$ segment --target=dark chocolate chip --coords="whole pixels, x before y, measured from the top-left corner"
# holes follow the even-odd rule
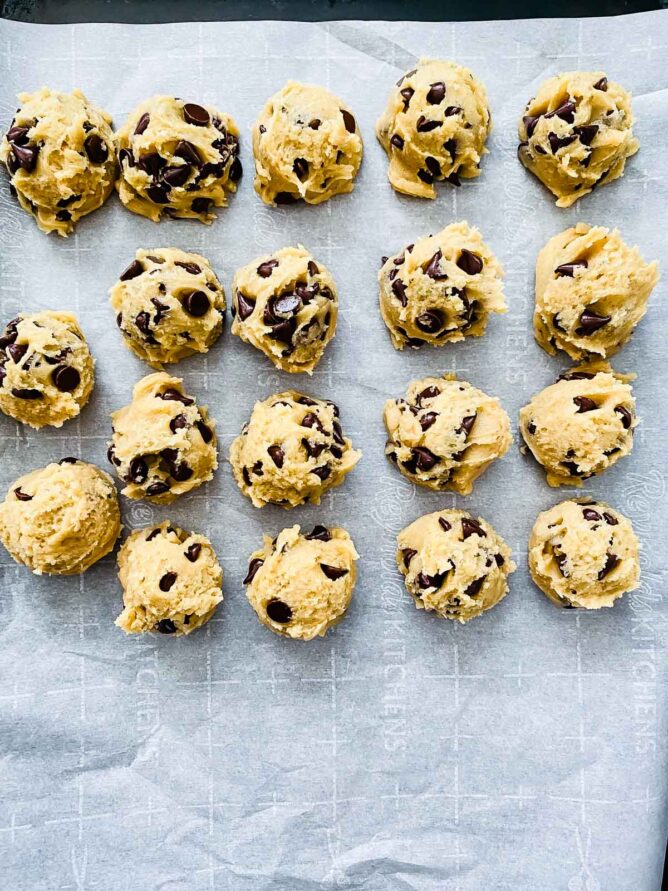
[[[15,364],[19,364],[28,351],[28,344],[23,344],[11,343],[6,348],[6,353],[12,359]]]
[[[67,464],[76,464],[78,463],[78,459],[74,457],[66,456],[58,461],[58,464],[62,465]]]
[[[288,205],[296,203],[299,199],[298,197],[288,192],[278,192],[275,197],[275,203],[278,205]]]
[[[343,577],[349,573],[348,569],[339,567],[335,567],[324,563],[319,563],[320,567],[324,575],[330,580],[335,581]]]
[[[440,310],[434,309],[429,309],[415,319],[415,323],[418,328],[426,333],[433,334],[441,330],[444,324],[444,319]]]
[[[591,522],[598,522],[602,520],[601,514],[595,510],[589,507],[583,507],[583,518]]]
[[[294,159],[293,166],[293,170],[294,172],[300,180],[304,180],[308,176],[309,170],[309,166],[308,162],[303,158],[298,157]]]
[[[130,265],[126,268],[120,276],[120,281],[128,281],[140,275],[144,271],[141,262],[138,260],[133,260]]]
[[[254,311],[256,304],[255,300],[244,295],[240,292],[238,290],[236,295],[237,301],[237,310],[240,320],[245,321]]]
[[[457,151],[457,140],[453,138],[444,141],[443,148],[450,154],[451,160],[453,164],[456,159]],[[457,181],[453,184],[459,185],[459,181],[456,173],[452,173],[448,178],[448,181],[453,182],[453,176]]]
[[[182,165],[165,167],[161,172],[161,178],[170,188],[183,186],[189,178],[191,171],[191,167],[186,164]]]
[[[211,442],[213,438],[213,432],[211,428],[201,420],[197,420],[195,424],[204,442],[207,444]]]
[[[146,336],[152,337],[150,327],[151,318],[149,313],[145,311],[141,311],[135,318],[135,323],[138,329]]]
[[[229,177],[230,181],[236,183],[241,179],[243,172],[242,164],[239,158],[235,158],[230,166],[229,171]]]
[[[72,366],[62,365],[53,370],[52,376],[52,380],[57,389],[62,392],[72,392],[77,388],[80,382],[80,375],[77,369]]]
[[[156,395],[157,397],[167,401],[175,401],[180,402],[186,406],[193,405],[195,400],[192,398],[185,395],[174,388],[167,388],[161,393]]]
[[[178,157],[185,161],[187,164],[198,167],[201,165],[201,159],[195,146],[191,143],[181,139],[177,144],[173,153],[175,157]]]
[[[586,125],[574,127],[574,132],[577,133],[581,143],[586,146],[590,146],[593,140],[597,134],[599,129],[598,125],[593,124],[591,125]]]
[[[200,555],[202,547],[201,543],[195,542],[188,547],[185,552],[185,555],[188,560],[193,563],[196,562]]]
[[[576,106],[574,102],[569,99],[556,109],[544,115],[547,118],[558,117],[568,123],[573,123]]]
[[[434,158],[430,156],[425,157],[425,164],[432,176],[437,177],[441,175],[441,168],[439,162]]]
[[[560,265],[555,270],[555,275],[561,276],[574,277],[574,273],[577,268],[588,268],[588,261],[583,259]]]
[[[586,309],[580,317],[580,327],[577,328],[575,333],[579,336],[590,336],[606,325],[611,321],[611,317],[602,315],[590,309]]]
[[[602,569],[599,571],[597,576],[598,580],[602,580],[604,578],[618,565],[620,561],[618,557],[611,553],[607,553],[606,561]]]
[[[84,140],[84,148],[89,159],[92,163],[101,164],[107,160],[109,152],[107,145],[98,134],[91,134]]]
[[[416,398],[416,404],[421,405],[423,400],[435,398],[436,396],[440,395],[440,389],[435,386],[429,386],[420,392]]]
[[[159,582],[159,586],[160,590],[164,592],[168,592],[173,586],[176,581],[178,573],[171,571],[164,574],[161,578]]]
[[[443,100],[446,93],[446,86],[442,81],[431,84],[426,97],[428,103],[432,105],[439,105]]]
[[[604,512],[603,517],[608,525],[613,526],[618,525],[618,519],[608,512]]]
[[[404,105],[403,112],[407,111],[415,91],[412,88],[408,87],[401,90],[399,94],[403,97]]]
[[[198,214],[205,214],[209,212],[212,206],[212,199],[205,197],[197,197],[192,202],[191,207],[192,211]]]
[[[440,588],[448,574],[450,570],[449,569],[443,572],[434,574],[433,576],[430,576],[425,573],[421,572],[416,576],[416,582],[421,590],[425,590],[431,588]]]
[[[275,259],[271,259],[262,263],[258,266],[256,271],[258,275],[262,278],[267,278],[271,276],[274,269],[279,266],[279,261]]]
[[[442,517],[439,517],[438,520],[439,525],[444,532],[448,532],[453,528],[449,521]]]
[[[393,134],[390,140],[390,144],[398,150],[401,151],[404,147],[404,139],[398,134]]]
[[[428,120],[423,116],[419,116],[416,126],[417,132],[422,133],[429,132],[434,130],[442,125],[442,121]]]
[[[559,137],[556,133],[550,132],[548,135],[548,140],[553,154],[556,154],[558,150],[571,144],[576,138],[575,134]]]
[[[204,316],[210,307],[210,301],[207,295],[203,291],[197,290],[186,294],[183,298],[182,304],[185,311],[190,315],[194,317],[199,317]]]
[[[321,120],[317,118],[313,118],[308,124],[308,127],[312,129],[317,131],[321,125]]]
[[[325,542],[331,540],[331,532],[324,526],[319,524],[314,527],[312,531],[304,536],[306,540],[319,540]]]
[[[313,260],[309,260],[307,266],[309,274],[313,277],[319,275],[319,269],[317,265]]]
[[[16,388],[11,391],[14,397],[27,400],[38,400],[43,398],[43,394],[40,390],[28,388]]]
[[[619,414],[621,418],[622,424],[625,429],[630,429],[632,425],[633,419],[633,415],[625,406],[619,405],[614,408],[615,413]]]
[[[528,138],[531,138],[538,122],[541,116],[527,116],[522,117],[523,122],[525,126]]]
[[[456,262],[456,265],[465,272],[470,275],[477,275],[483,270],[483,260],[476,254],[469,250],[464,248],[461,252]]]
[[[324,482],[331,474],[331,468],[327,465],[322,465],[311,470],[310,472],[314,474],[320,478]]]
[[[593,88],[603,92],[607,92],[608,82],[607,77],[603,76],[605,77],[600,78],[597,82],[593,84]]]
[[[417,550],[407,548],[402,550],[402,558],[405,568],[408,569],[411,561],[416,554],[417,554]]]
[[[146,492],[147,496],[152,497],[164,494],[170,490],[170,486],[166,482],[162,481],[158,481],[153,483],[147,487]]]
[[[464,417],[460,426],[456,431],[458,433],[464,433],[468,437],[475,423],[478,414],[474,414],[469,416]]]
[[[12,144],[11,149],[13,156],[20,167],[27,172],[33,172],[35,168],[39,151],[39,146],[23,146]]]
[[[267,451],[275,465],[279,469],[283,467],[284,459],[285,455],[283,449],[278,445],[272,445],[267,448]]]
[[[418,178],[424,182],[429,185],[433,184],[434,179],[432,174],[425,170],[420,169],[417,173]]]
[[[265,561],[260,558],[255,558],[250,561],[248,571],[246,576],[243,581],[244,585],[250,584],[253,580],[256,574]]]
[[[482,537],[486,537],[486,533],[482,528],[479,522],[470,517],[464,517],[461,522],[462,528],[463,540],[465,540],[472,535],[477,535]]]
[[[32,500],[33,496],[21,490],[22,488],[18,487],[14,489],[14,494],[16,498],[20,501],[25,502]]]
[[[561,462],[562,466],[566,468],[570,475],[575,476],[581,476],[579,466],[575,462],[569,461]]]
[[[473,598],[480,592],[486,577],[483,576],[473,581],[463,592],[466,596]]]
[[[573,402],[578,406],[577,413],[584,413],[598,409],[597,403],[589,397],[583,396],[577,396],[573,398]]]
[[[346,130],[350,133],[355,133],[356,129],[356,122],[354,116],[348,111],[344,109],[341,109],[341,112]]]
[[[177,430],[186,428],[188,426],[188,422],[184,414],[178,414],[170,421],[169,426],[172,433],[176,433]]]
[[[130,481],[136,484],[141,484],[145,482],[148,476],[148,466],[145,460],[141,457],[134,457],[130,463],[129,470],[129,481]]]
[[[422,430],[425,431],[429,429],[435,422],[438,416],[438,412],[426,412],[420,416],[419,421]]]
[[[161,619],[156,623],[155,628],[156,631],[162,634],[173,634],[177,632],[177,628],[173,620],[169,619]]]
[[[207,126],[210,121],[210,116],[207,110],[197,104],[187,103],[183,107],[183,113],[185,121],[190,124],[198,126]]]
[[[428,472],[430,470],[440,461],[439,457],[433,454],[430,450],[425,447],[415,447],[411,449],[411,453],[416,465],[417,470],[424,472]]]
[[[503,566],[505,562],[504,557],[499,553],[494,554],[494,559],[498,567],[499,567]]]
[[[403,281],[397,277],[392,283],[391,289],[393,293],[401,303],[401,305],[405,307],[407,304],[407,300],[406,287]]]
[[[139,135],[143,134],[149,125],[150,121],[150,117],[149,113],[144,113],[140,118],[135,128],[134,133],[135,135]]]
[[[25,145],[28,141],[29,127],[23,126],[13,126],[6,132],[6,139],[10,144]]]
[[[273,621],[279,624],[286,624],[290,622],[293,614],[290,606],[279,599],[274,598],[269,601],[266,606],[266,612],[268,617]]]
[[[527,430],[530,435],[534,435],[536,432],[536,426],[534,422],[530,421],[527,426]]]

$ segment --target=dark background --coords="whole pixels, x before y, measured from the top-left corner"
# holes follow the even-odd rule
[[[283,19],[306,20],[355,19],[473,20],[571,16],[605,16],[668,8],[668,0],[545,0],[541,3],[530,0],[478,0],[474,3],[458,0],[0,0],[1,17],[21,21],[43,23],[58,23],[108,21],[144,23],[190,20],[230,20]]]

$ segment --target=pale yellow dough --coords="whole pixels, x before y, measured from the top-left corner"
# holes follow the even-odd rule
[[[561,348],[573,359],[578,360],[592,356],[609,357],[627,342],[646,311],[648,299],[659,278],[657,261],[646,263],[636,247],[629,247],[621,238],[618,231],[579,223],[551,238],[539,253],[536,264],[534,331],[538,343],[551,355]]]
[[[222,333],[226,306],[224,289],[206,259],[198,254],[186,252],[176,248],[137,249],[134,261],[127,267],[110,291],[110,301],[126,344],[134,353],[154,368],[161,369],[164,364],[174,363],[196,353],[206,353]]]
[[[272,396],[255,404],[250,420],[230,447],[230,460],[235,478],[242,492],[259,508],[271,502],[288,508],[309,502],[318,505],[323,494],[331,488],[339,486],[361,457],[362,453],[352,448],[352,442],[343,435],[338,408],[334,403],[289,390]]]
[[[501,265],[482,239],[480,232],[465,222],[452,223],[435,235],[424,237],[384,261],[378,276],[380,288],[380,310],[396,349],[401,350],[406,346],[418,347],[425,343],[440,346],[446,343],[460,341],[467,336],[481,336],[486,329],[489,313],[506,313],[502,279],[503,273]]]
[[[638,587],[640,574],[639,543],[629,519],[605,503],[582,498],[564,501],[539,514],[530,536],[528,556],[529,568],[534,582],[552,602],[561,607],[596,609],[610,606],[625,593]]]
[[[117,170],[116,152],[109,115],[89,102],[79,89],[67,94],[43,88],[35,92],[19,94],[20,107],[15,114],[9,129],[0,143],[0,160],[6,166],[11,178],[11,187],[22,208],[34,217],[39,228],[45,233],[56,232],[62,236],[70,235],[79,219],[100,207],[112,191]]]
[[[440,617],[464,623],[495,606],[508,592],[507,576],[516,569],[510,549],[489,523],[462,510],[447,509],[422,516],[400,532],[397,538],[396,560],[407,590],[412,597],[417,608],[436,613]]]
[[[274,541],[268,536],[264,536],[264,546],[251,555],[248,574],[245,580],[247,597],[262,624],[277,634],[300,640],[311,640],[317,636],[322,636],[342,619],[350,603],[356,579],[355,562],[359,557],[349,534],[342,528],[316,526],[311,533],[301,534],[299,525],[284,529]]]
[[[299,200],[312,204],[319,204],[337,194],[351,192],[362,159],[363,147],[361,135],[355,119],[347,105],[324,87],[290,81],[268,100],[253,128],[252,134],[255,163],[255,190],[266,204],[289,204]]]
[[[37,574],[78,574],[83,572],[113,549],[121,528],[120,513],[116,489],[110,476],[93,465],[74,458],[65,458],[20,477],[9,488],[5,500],[0,506],[0,539],[15,561],[26,566]]]
[[[491,118],[485,86],[469,70],[451,61],[424,58],[419,61],[417,68],[404,74],[390,93],[386,109],[376,124],[376,135],[389,158],[388,179],[396,191],[413,196],[432,199],[436,197],[434,182],[446,180],[453,185],[460,185],[460,178],[479,177],[481,157],[489,151],[484,146],[491,129]]]
[[[194,398],[185,393],[182,380],[161,371],[145,377],[134,386],[132,403],[112,414],[112,437],[109,447],[108,456],[120,479],[128,484],[122,491],[128,498],[139,499],[147,497],[156,503],[165,504],[211,479],[217,466],[215,423],[209,416],[206,406],[198,406]]]
[[[464,495],[471,493],[475,481],[493,461],[506,453],[512,441],[509,418],[497,399],[489,396],[466,382],[446,376],[411,381],[403,398],[388,400],[385,405],[384,420],[388,436],[385,453],[402,474],[419,485],[440,491],[450,489]]]
[[[157,525],[134,531],[125,541],[118,554],[119,579],[123,588],[124,609],[115,624],[127,633],[154,632],[179,636],[188,634],[208,622],[223,598],[221,589],[223,573],[210,542],[205,536],[180,529],[166,520]]]
[[[326,346],[335,334],[338,310],[338,297],[335,282],[329,270],[300,245],[296,247],[285,247],[272,254],[259,257],[236,271],[232,285],[234,318],[231,332],[264,353],[278,369],[292,373],[305,372],[310,374],[319,362]]]
[[[227,206],[229,193],[235,192],[243,171],[239,157],[239,131],[233,119],[211,106],[204,106],[168,96],[156,95],[138,105],[115,135],[121,174],[116,186],[121,201],[129,210],[158,222],[163,215],[179,218],[192,218],[208,224],[215,219],[214,208]]]
[[[74,315],[66,312],[44,311],[32,314],[22,314],[8,323],[0,337],[0,410],[11,417],[36,429],[47,425],[57,427],[77,416],[88,401],[94,385],[94,362],[83,334]]]
[[[581,365],[563,373],[555,383],[539,392],[520,410],[520,432],[533,456],[545,468],[548,485],[555,487],[563,485],[582,486],[582,480],[604,472],[621,458],[629,454],[633,446],[633,432],[638,423],[632,389],[629,382],[634,376],[616,374],[607,362],[599,361]]]
[[[555,196],[559,207],[568,207],[598,186],[612,181],[623,175],[626,160],[638,151],[639,143],[633,134],[633,116],[630,94],[618,84],[608,80],[602,72],[586,72],[577,71],[560,74],[545,81],[534,98],[530,100],[519,123],[519,159]]]

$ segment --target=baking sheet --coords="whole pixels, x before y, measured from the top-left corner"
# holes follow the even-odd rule
[[[150,371],[121,344],[106,292],[140,247],[176,245],[207,255],[228,289],[234,268],[285,244],[302,242],[332,270],[340,289],[339,331],[312,379],[284,375],[228,331],[208,356],[184,360],[175,370],[217,419],[223,457],[257,399],[290,385],[339,402],[345,430],[365,453],[359,467],[319,507],[256,509],[240,495],[224,459],[214,481],[165,509],[123,499],[124,522],[129,529],[168,517],[211,537],[225,570],[224,603],[204,630],[185,639],[126,638],[113,624],[121,599],[113,558],[104,559],[80,579],[35,578],[1,552],[0,841],[3,889],[105,889],[273,889],[653,889],[659,886],[666,825],[665,669],[666,475],[666,231],[668,132],[668,17],[662,12],[623,18],[482,23],[262,23],[40,26],[0,22],[0,119],[8,125],[20,90],[79,87],[120,124],[139,100],[160,91],[215,104],[235,117],[242,131],[244,174],[240,191],[211,228],[187,221],[150,222],[124,210],[114,197],[67,241],[42,235],[10,197],[5,177],[0,187],[0,319],[43,308],[76,310],[97,361],[97,384],[90,406],[60,430],[29,431],[0,415],[0,486],[2,493],[19,473],[71,453],[105,466],[110,411],[128,402],[133,383]],[[643,542],[643,585],[611,610],[589,613],[556,610],[531,584],[525,566],[527,537],[536,514],[569,493],[549,490],[538,467],[514,448],[484,475],[469,498],[416,490],[383,459],[382,404],[414,377],[452,370],[500,397],[515,423],[519,407],[566,365],[539,350],[531,333],[533,262],[547,237],[578,220],[621,228],[624,237],[664,264],[664,279],[651,298],[648,316],[614,364],[639,374],[635,389],[642,421],[632,455],[583,489],[629,514]],[[394,352],[378,312],[376,274],[380,257],[459,218],[479,226],[505,267],[509,314],[492,319],[486,337],[436,350]],[[420,55],[451,57],[472,68],[488,87],[495,125],[481,177],[458,189],[443,187],[434,203],[394,195],[386,180],[386,159],[372,132],[391,85]],[[562,211],[516,160],[516,119],[539,83],[553,72],[600,68],[633,91],[641,149],[622,179]],[[355,191],[319,207],[265,208],[253,192],[249,128],[262,105],[289,77],[325,84],[349,102],[361,125],[367,151]],[[248,556],[262,536],[295,522],[346,525],[363,557],[351,614],[329,637],[305,645],[276,637],[259,625],[241,586]],[[462,628],[415,610],[394,567],[394,535],[420,513],[460,504],[486,517],[512,546],[519,567],[504,603]]]

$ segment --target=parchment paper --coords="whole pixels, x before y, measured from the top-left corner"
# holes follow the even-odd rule
[[[221,466],[213,482],[165,509],[123,500],[124,521],[129,529],[168,517],[211,536],[225,570],[224,603],[206,629],[186,639],[128,638],[112,625],[122,599],[111,557],[79,579],[35,578],[1,553],[1,886],[8,891],[189,889],[567,889],[657,889],[666,831],[665,656],[667,320],[665,281],[654,292],[646,319],[614,364],[639,375],[635,386],[642,421],[632,455],[583,491],[608,500],[631,517],[643,542],[643,586],[612,609],[594,613],[556,610],[532,585],[525,568],[527,536],[537,513],[570,493],[549,490],[539,468],[516,447],[484,475],[468,499],[413,489],[383,458],[382,405],[416,376],[453,370],[501,398],[515,423],[519,407],[567,364],[544,355],[532,338],[533,263],[547,237],[579,220],[621,228],[624,237],[667,266],[668,16],[654,13],[624,18],[493,23],[211,23],[153,26],[0,24],[0,119],[8,126],[20,90],[79,87],[120,124],[138,101],[159,91],[215,104],[234,116],[242,130],[242,189],[212,227],[181,220],[155,224],[125,211],[114,197],[67,241],[43,235],[11,199],[4,177],[0,189],[0,316],[5,322],[22,310],[61,308],[77,311],[97,360],[97,389],[80,419],[57,430],[29,431],[0,415],[0,483],[3,494],[17,474],[72,453],[104,466],[110,411],[128,402],[133,383],[150,371],[121,344],[106,292],[140,247],[177,245],[206,254],[228,287],[235,268],[265,251],[301,241],[329,266],[339,283],[341,310],[338,334],[311,380],[276,373],[263,356],[227,333],[210,354],[177,365],[190,390],[211,407],[220,431]],[[505,267],[509,314],[494,318],[485,337],[437,350],[394,352],[378,312],[376,274],[380,257],[459,218],[479,226]],[[451,57],[472,68],[488,86],[495,124],[481,178],[458,189],[443,187],[434,203],[397,197],[386,182],[386,159],[372,132],[391,85],[421,55]],[[538,84],[553,72],[600,68],[632,90],[641,148],[622,179],[563,211],[516,160],[516,120]],[[365,454],[360,466],[320,507],[257,510],[236,490],[226,453],[256,400],[292,384],[340,403],[344,427]],[[348,101],[361,123],[367,153],[354,193],[319,207],[265,208],[253,192],[249,129],[263,102],[290,77],[325,84]],[[294,523],[341,523],[349,529],[363,558],[349,618],[326,638],[306,645],[277,638],[257,623],[241,584],[249,555],[262,536]],[[464,628],[415,610],[394,567],[394,535],[419,514],[460,503],[488,518],[511,545],[520,568],[502,605]]]

